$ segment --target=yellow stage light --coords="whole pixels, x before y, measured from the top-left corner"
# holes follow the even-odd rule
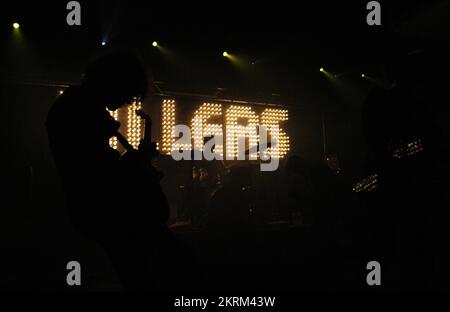
[[[225,51],[223,54],[224,57],[229,57],[229,53]]]
[[[158,47],[158,42],[154,41],[152,44],[153,47]]]
[[[16,22],[14,23],[12,24],[14,25],[12,25],[14,29],[19,29],[20,28],[20,24]]]
[[[375,190],[378,186],[378,174],[374,174],[370,176],[359,182],[354,186],[353,191],[357,193],[365,192],[369,192]]]

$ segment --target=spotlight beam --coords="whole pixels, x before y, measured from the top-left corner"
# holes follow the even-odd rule
[[[324,74],[327,78],[332,79],[332,78],[336,78],[335,75],[334,75],[326,70],[326,69],[322,67],[321,69],[320,67],[320,72]]]

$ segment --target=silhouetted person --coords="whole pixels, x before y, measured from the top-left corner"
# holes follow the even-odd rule
[[[212,192],[209,198],[207,223],[207,227],[209,230],[230,231],[238,230],[249,226],[250,216],[250,200],[246,190],[249,184],[250,176],[250,169],[246,166],[236,166],[229,169],[228,173],[224,178],[223,184],[221,185]]]
[[[151,280],[148,260],[155,254],[152,250],[159,241],[161,230],[168,217],[168,205],[156,179],[144,179],[141,172],[121,159],[119,153],[110,147],[109,141],[116,133],[120,124],[113,119],[107,110],[114,111],[132,102],[133,98],[145,96],[148,84],[146,73],[138,59],[130,53],[124,52],[116,53],[97,59],[88,66],[82,84],[68,88],[58,99],[51,109],[46,123],[50,147],[62,181],[71,220],[76,230],[87,237],[101,244],[111,259],[123,284],[127,290],[145,290]]]
[[[205,204],[199,196],[198,192],[200,181],[200,170],[195,166],[193,166],[189,177],[187,181],[185,190],[186,194],[186,200],[185,209],[183,217],[187,220],[194,226],[199,226],[200,219],[199,216],[199,211]]]
[[[293,203],[300,211],[303,224],[308,225],[311,250],[307,251],[313,255],[308,271],[314,272],[315,279],[318,284],[326,285],[332,289],[346,286],[342,274],[343,270],[340,266],[348,255],[348,250],[344,249],[342,240],[347,233],[343,229],[343,220],[346,213],[349,209],[350,202],[347,195],[344,191],[338,176],[326,164],[306,160],[294,155],[289,158],[286,165],[289,193]],[[332,258],[334,263],[329,263]]]
[[[365,196],[370,219],[371,238],[369,255],[372,260],[380,261],[384,267],[385,285],[390,288],[399,289],[424,289],[430,286],[430,279],[433,269],[433,250],[435,226],[432,219],[449,217],[442,207],[449,206],[441,202],[443,192],[442,183],[446,180],[439,163],[439,146],[442,136],[429,109],[429,103],[422,103],[415,94],[422,87],[424,74],[421,69],[420,54],[403,56],[395,60],[392,73],[395,80],[394,88],[386,89],[375,89],[365,101],[363,114],[365,135],[368,146],[368,171],[378,174],[378,188]]]
[[[305,209],[303,213],[308,221],[305,222],[312,225],[314,230],[319,234],[330,239],[334,239],[336,235],[334,231],[338,225],[339,217],[343,213],[342,209],[337,209],[337,205],[342,204],[340,196],[339,180],[331,169],[324,164],[305,160],[297,156],[292,156],[288,161],[286,168],[288,176],[291,178],[290,183],[290,196],[307,206],[301,208]]]

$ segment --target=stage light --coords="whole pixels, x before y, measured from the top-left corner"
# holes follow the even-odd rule
[[[225,51],[224,53],[223,51],[223,56],[225,57],[229,57],[229,53]]]
[[[378,188],[379,178],[378,174],[374,174],[360,181],[354,186],[353,191],[357,193],[368,192],[372,191]]]
[[[320,72],[328,79],[331,80],[336,81],[336,78],[340,78],[338,77],[342,75],[341,73],[341,75],[337,75],[330,72],[325,68],[324,67],[320,68]]]
[[[154,41],[152,44],[153,47],[158,47],[158,42]]]
[[[15,29],[19,29],[20,28],[20,24],[16,22],[12,24],[13,28]]]
[[[424,151],[424,146],[422,142],[422,140],[418,139],[418,140],[404,144],[396,148],[393,153],[392,157],[399,160],[408,157],[415,155]]]
[[[364,74],[362,74],[361,77],[364,78],[367,76]]]
[[[102,41],[101,45],[104,46],[106,46],[106,42],[104,41]]]

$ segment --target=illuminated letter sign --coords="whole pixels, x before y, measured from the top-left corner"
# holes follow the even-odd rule
[[[231,106],[227,111],[226,121],[227,145],[227,160],[245,160],[246,156],[245,153],[246,137],[249,141],[249,149],[256,150],[250,154],[250,160],[257,160],[257,153],[256,149],[258,145],[258,139],[257,128],[259,125],[259,118],[251,107],[247,107]],[[243,119],[247,120],[247,125],[243,125],[239,123],[239,119]]]
[[[204,103],[194,112],[191,121],[190,128],[186,125],[180,125],[177,129],[176,118],[176,102],[172,100],[163,100],[161,111],[161,136],[159,145],[162,155],[173,155],[174,150],[179,155],[187,155],[194,149],[195,160],[208,159],[246,160],[244,159],[254,160],[283,159],[290,150],[290,138],[280,124],[289,120],[288,109],[269,108],[262,110],[260,116],[250,105],[230,105],[211,103]],[[143,103],[135,101],[128,107],[127,116],[127,139],[132,146],[138,148],[143,132],[143,121],[136,115],[136,110],[141,109]],[[117,138],[112,138],[109,144],[115,149],[119,148]],[[212,158],[205,150],[205,145],[210,148],[214,146]],[[119,120],[119,111],[109,112],[114,119]],[[205,142],[207,137],[213,137],[215,141]],[[181,133],[185,134],[189,130],[189,136],[180,136]],[[270,144],[268,148],[264,148],[266,142]],[[257,150],[263,149],[261,153]]]
[[[204,138],[212,136],[216,138],[216,142],[214,152],[222,158],[225,154],[227,160],[245,160],[246,156],[247,144],[249,152],[249,159],[252,160],[273,158],[280,159],[284,158],[289,151],[290,147],[290,140],[284,129],[280,128],[280,123],[288,120],[288,111],[284,109],[278,109],[272,108],[263,110],[260,118],[256,112],[249,106],[239,106],[233,105],[226,108],[221,104],[204,103],[195,111],[191,123],[191,131],[193,144],[175,144],[175,137],[174,133],[175,125],[175,101],[171,100],[164,100],[162,106],[162,154],[171,155],[173,150],[195,150],[195,160],[200,160],[204,149]],[[263,126],[270,137],[269,142],[273,141],[276,142],[263,153],[265,154],[260,156],[257,148],[260,142],[260,134],[258,131],[260,126]],[[225,130],[222,124],[211,124],[207,121],[213,117],[222,117],[225,109]],[[223,141],[223,136],[226,132],[226,150],[224,150]]]
[[[223,124],[208,124],[207,122],[211,117],[216,116],[222,116],[222,104],[215,104],[205,103],[195,112],[192,121],[191,130],[193,134],[194,144],[194,151],[203,151],[204,145],[204,138],[210,136],[219,137],[223,138]],[[215,145],[215,148],[213,152],[223,157],[223,143],[219,143]],[[200,160],[198,156],[199,153],[196,153],[196,160]]]

